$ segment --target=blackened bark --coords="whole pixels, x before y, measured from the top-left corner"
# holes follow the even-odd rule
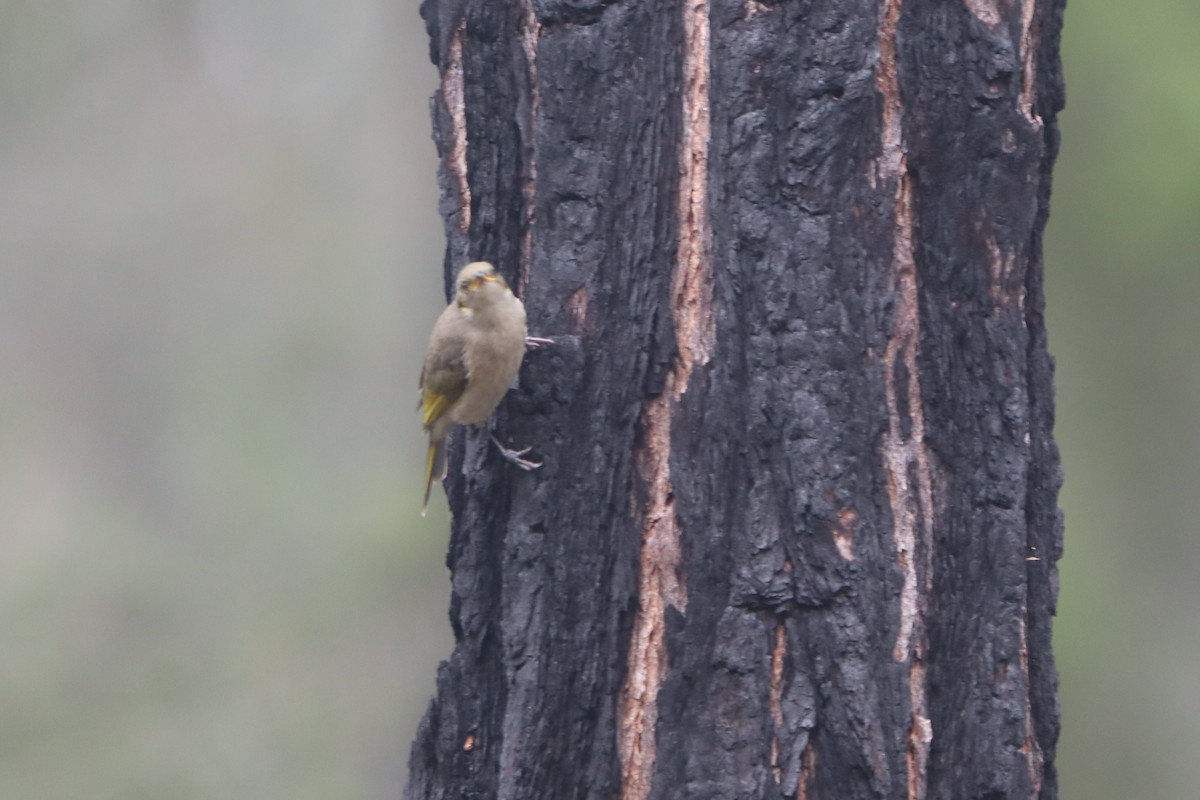
[[[1044,334],[1041,247],[1062,96],[1057,47],[1063,0],[844,0],[837,2],[694,0],[643,4],[579,0],[426,0],[422,9],[443,83],[433,102],[448,239],[446,276],[468,259],[492,259],[520,290],[535,334],[555,336],[558,346],[533,352],[496,419],[501,439],[534,446],[546,466],[528,475],[505,465],[477,431],[455,437],[450,475],[453,654],[439,671],[437,693],[414,742],[407,795],[411,799],[1054,798],[1058,719],[1050,635],[1061,541],[1050,363]]]

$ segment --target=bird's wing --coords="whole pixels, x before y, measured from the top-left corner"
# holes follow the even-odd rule
[[[431,354],[423,366],[420,385],[424,427],[428,428],[438,419],[461,397],[467,386],[469,377],[462,356],[462,349],[458,347],[444,349],[440,352]]]

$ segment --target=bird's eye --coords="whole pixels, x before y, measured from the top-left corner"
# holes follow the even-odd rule
[[[485,279],[485,277],[481,275],[477,275],[470,280],[466,288],[470,291],[475,291],[481,286]]]

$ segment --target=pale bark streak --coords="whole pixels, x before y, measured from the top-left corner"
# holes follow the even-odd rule
[[[801,756],[801,771],[799,776],[796,800],[809,800],[809,787],[815,773],[816,756],[811,735]]]
[[[1037,0],[1021,0],[1021,30],[1022,86],[1018,101],[1019,110],[1035,128],[1041,129],[1043,123],[1035,108],[1036,98],[1036,57],[1038,41],[1034,29],[1034,22]]]
[[[882,146],[880,169],[882,184],[895,186],[893,258],[894,290],[897,298],[893,327],[884,355],[885,392],[889,422],[882,444],[882,457],[887,475],[897,554],[904,581],[901,589],[899,630],[892,655],[897,662],[908,661],[911,720],[907,744],[908,800],[921,800],[926,794],[929,748],[933,733],[928,713],[924,658],[924,624],[925,600],[930,590],[930,553],[932,546],[932,479],[925,441],[925,427],[917,350],[920,339],[919,296],[914,246],[914,208],[903,138],[903,104],[900,96],[896,39],[902,0],[886,0],[880,28],[880,59],[876,80],[882,100]],[[900,393],[904,395],[907,418],[901,412]],[[903,385],[897,386],[899,374],[903,374]]]
[[[965,0],[965,4],[972,14],[989,27],[994,27],[999,24],[1002,20],[1001,16],[996,4],[995,0]]]
[[[666,389],[647,406],[643,419],[644,449],[638,453],[638,472],[649,491],[649,506],[646,510],[640,563],[639,601],[630,648],[628,673],[618,701],[618,747],[622,773],[622,800],[644,800],[649,794],[655,759],[655,731],[657,719],[657,696],[667,669],[664,616],[667,606],[671,605],[682,611],[686,609],[686,593],[677,573],[680,557],[679,536],[669,472],[671,399],[669,390],[675,378],[670,375]]]
[[[840,509],[837,515],[838,523],[833,529],[834,542],[840,556],[847,561],[854,561],[856,557],[854,545],[854,534],[858,516],[856,512],[850,508]]]
[[[769,703],[774,728],[771,743],[771,767],[776,784],[781,783],[782,775],[779,756],[779,735],[783,728],[782,701],[782,685],[784,660],[787,650],[787,638],[785,625],[781,621],[776,623],[772,655]]]
[[[469,231],[471,220],[471,195],[468,177],[467,154],[467,132],[463,62],[463,42],[465,35],[465,20],[457,28],[451,38],[448,59],[442,74],[442,95],[451,120],[449,153],[445,161],[451,174],[458,187],[460,209],[459,220],[460,230],[464,233]]]
[[[1031,698],[1032,686],[1030,681],[1027,636],[1027,624],[1025,614],[1021,614],[1019,625],[1020,653],[1020,667],[1023,679],[1022,685],[1024,689],[1024,719],[1025,727],[1023,744],[1020,750],[1026,758],[1030,777],[1034,789],[1033,796],[1040,796],[1044,775],[1044,755],[1035,733]]]
[[[685,392],[694,365],[708,363],[715,340],[715,322],[712,309],[711,232],[708,204],[708,155],[711,132],[709,97],[709,25],[707,0],[687,0],[684,5],[684,36],[683,145],[681,149],[681,178],[679,208],[679,253],[673,280],[673,298],[676,332],[680,350],[679,379],[675,387],[676,399]]]

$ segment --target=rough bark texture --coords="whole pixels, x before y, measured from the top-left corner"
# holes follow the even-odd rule
[[[410,800],[856,798],[1055,798],[1058,715],[1050,636],[1061,541],[1050,363],[1043,320],[1041,244],[1063,95],[1057,50],[1063,0],[846,0],[607,2],[603,0],[427,0],[422,8],[443,85],[432,101],[448,238],[446,275],[473,258],[493,260],[524,296],[533,334],[556,337],[557,346],[531,353],[495,424],[503,441],[534,445],[545,467],[525,474],[505,464],[477,431],[458,433],[450,451],[452,621],[457,642],[413,747],[407,796]]]

